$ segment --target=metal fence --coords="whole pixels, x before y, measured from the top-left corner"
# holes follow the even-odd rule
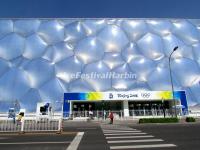
[[[126,118],[132,119],[142,117],[169,117],[174,115],[174,114],[173,110],[166,109],[164,110],[159,109],[155,110],[150,110],[145,109],[141,110],[129,110],[129,114],[125,116],[123,110],[112,111],[113,112],[115,120],[119,120],[128,119]],[[109,118],[109,114],[111,111],[102,110],[103,111],[98,110],[96,111],[72,111],[71,114],[68,114],[69,118],[72,119],[77,119],[86,118],[96,120],[107,120],[105,119]],[[177,114],[178,116],[182,116],[184,114],[180,111],[182,110],[177,110]]]
[[[189,111],[189,116],[194,117],[200,117],[200,111]]]
[[[8,119],[6,120],[0,120],[0,132],[21,132],[21,124],[19,124],[13,121],[13,120]]]
[[[70,118],[72,119],[77,118],[87,117],[88,119],[101,120],[103,119],[104,120],[109,117],[109,115],[110,111],[100,111],[96,110],[98,111],[74,111],[70,114]],[[112,111],[115,116],[115,119],[123,119],[124,115],[124,111],[120,110],[122,111]]]
[[[38,121],[36,120],[26,120],[22,121],[23,132],[36,132],[37,130],[37,132],[41,131],[39,132],[44,131],[59,131],[61,130],[61,126],[62,120],[60,119],[45,119],[43,120]]]
[[[31,118],[30,116],[26,118],[26,117],[21,118],[21,120],[16,120],[12,118],[5,118],[5,116],[0,118],[0,132],[42,132],[46,131],[51,132],[61,132],[62,130],[62,119],[60,116],[59,118],[57,117],[48,118],[44,117],[37,117],[34,115],[33,114]]]
[[[130,110],[129,112],[130,116],[172,116],[173,112],[172,110],[167,110],[169,109],[163,110],[158,110],[160,109],[156,110],[148,110],[142,109],[144,110]],[[181,112],[179,112],[178,115],[181,115]]]

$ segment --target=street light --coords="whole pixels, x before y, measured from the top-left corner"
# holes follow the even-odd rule
[[[174,105],[175,113],[175,117],[177,117],[176,106],[176,104],[174,98],[174,88],[172,78],[171,65],[171,57],[174,52],[178,49],[178,46],[174,47],[174,48],[169,57],[169,63],[170,77],[171,82],[172,96]]]

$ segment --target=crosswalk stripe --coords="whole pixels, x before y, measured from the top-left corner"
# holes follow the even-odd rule
[[[132,131],[135,131],[137,129],[102,129],[105,131],[119,131],[117,130],[126,131],[130,131],[128,130]]]
[[[107,140],[107,142],[110,146],[110,149],[131,149],[150,148],[158,148],[171,147],[175,147],[178,145],[172,144],[163,144],[156,143],[154,144],[150,142],[162,142],[165,140],[161,139],[156,139],[155,136],[151,135],[148,134],[136,129],[128,128],[121,128],[119,125],[119,128],[115,127],[116,128],[112,128],[110,125],[110,128],[107,128],[101,127],[103,131],[104,135]],[[123,146],[117,145],[119,146],[115,145],[119,143],[120,145],[120,143],[124,145]],[[138,143],[145,143],[145,145],[141,145]],[[135,145],[131,145],[131,143],[135,143]],[[127,145],[125,144],[126,142],[127,144]]]
[[[140,131],[104,131],[104,133],[138,133],[142,131]]]
[[[136,132],[141,130],[103,130],[103,132]]]
[[[146,135],[144,136],[124,136],[110,137],[106,137],[106,139],[120,139],[133,138],[151,138],[155,136],[150,135]]]
[[[143,142],[160,142],[165,140],[159,139],[145,139],[143,140],[123,140],[111,141],[107,141],[109,144],[114,143],[130,143]]]
[[[149,145],[136,145],[122,146],[110,146],[110,149],[132,149],[147,148],[157,148],[172,147],[176,147],[176,145],[172,144],[153,144]]]
[[[106,136],[110,136],[123,135],[146,135],[147,133],[142,132],[140,133],[111,133],[103,134]]]

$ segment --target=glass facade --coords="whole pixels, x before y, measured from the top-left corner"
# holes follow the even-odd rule
[[[120,19],[115,18],[111,19],[5,19],[0,20],[0,111],[7,111],[11,103],[19,103],[21,107],[25,108],[29,111],[35,111],[37,102],[50,102],[58,105],[63,99],[64,93],[71,92],[85,92],[98,91],[102,92],[113,91],[171,91],[171,86],[169,68],[169,56],[175,46],[179,47],[172,57],[171,64],[173,82],[175,90],[181,90],[186,91],[188,104],[192,105],[200,103],[200,24],[200,20],[172,19]]]

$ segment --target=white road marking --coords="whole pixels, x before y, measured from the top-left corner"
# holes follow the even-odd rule
[[[174,144],[161,144],[157,143],[153,144],[147,143],[150,142],[162,142],[165,140],[161,139],[156,139],[155,136],[151,135],[147,135],[149,134],[143,132],[139,130],[130,128],[124,129],[117,128],[113,129],[112,128],[108,129],[102,128],[102,129],[104,133],[105,138],[111,141],[107,141],[107,142],[110,146],[110,149],[132,149],[149,148],[157,148],[172,147],[176,147],[176,145]],[[120,143],[124,145],[125,146],[116,146],[114,145],[118,143]],[[145,145],[137,145],[140,143],[145,143]],[[139,143],[134,145],[129,145],[132,143]],[[127,143],[127,145],[124,144]]]
[[[4,143],[0,143],[0,145],[28,145],[41,144],[64,144],[72,142],[70,141],[65,141],[61,142],[63,141],[59,142],[47,141],[49,142],[12,142]]]
[[[157,148],[172,147],[176,147],[176,145],[172,144],[153,144],[149,145],[136,145],[122,146],[110,146],[110,149],[132,149],[147,148]]]
[[[84,134],[84,132],[78,132],[76,136],[66,150],[77,150],[82,138]]]
[[[135,131],[137,129],[103,129],[103,131],[120,131],[118,130],[123,131]]]
[[[81,129],[90,130],[94,130],[98,128],[86,128],[82,127],[84,128],[78,128],[76,129]]]
[[[144,136],[124,136],[110,137],[106,137],[106,139],[120,139],[133,138],[151,138],[155,136],[150,135],[146,135]]]
[[[142,131],[140,131],[104,131],[104,133],[138,133]]]
[[[111,141],[107,141],[109,144],[114,143],[130,143],[143,142],[160,142],[165,140],[159,139],[143,139],[141,140],[123,140]]]
[[[110,133],[108,134],[104,134],[105,136],[109,136],[122,135],[146,135],[148,133]]]

